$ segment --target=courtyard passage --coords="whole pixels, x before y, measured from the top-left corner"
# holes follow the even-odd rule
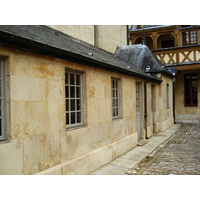
[[[141,146],[137,146],[123,155],[102,167],[91,173],[91,175],[195,175],[200,174],[200,124],[175,124],[165,131],[157,134],[150,138],[147,143]]]
[[[200,175],[200,124],[182,124],[179,128],[172,136],[159,146],[151,153],[145,158],[131,169],[129,170],[129,174],[142,175],[196,175]]]

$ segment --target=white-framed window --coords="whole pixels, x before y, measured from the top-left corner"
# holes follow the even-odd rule
[[[195,30],[191,31],[189,31],[183,32],[183,44],[184,46],[188,45],[192,45],[197,44],[197,31]]]
[[[5,87],[5,65],[4,60],[0,58],[0,141],[3,141],[7,139],[6,128],[6,108]]]
[[[113,119],[121,117],[120,116],[120,80],[116,78],[112,78],[111,82],[112,90],[112,115]]]
[[[79,72],[73,71],[68,71],[66,68],[65,77],[65,82],[66,102],[66,127],[68,128],[83,125],[84,123],[84,112],[83,85],[83,74]]]

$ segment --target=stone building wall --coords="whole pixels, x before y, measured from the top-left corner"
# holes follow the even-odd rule
[[[194,70],[190,71],[179,71],[176,76],[177,78],[175,85],[176,101],[175,100],[176,114],[176,122],[181,123],[199,123],[200,121],[200,106],[198,101],[198,106],[185,106],[184,99],[184,74],[193,73],[197,73],[198,80],[199,80],[200,75],[200,71],[198,70]],[[197,82],[197,100],[199,100],[200,98],[200,81],[198,81]]]
[[[166,130],[166,129],[174,124],[173,107],[173,79],[161,74],[159,74],[157,75],[163,79],[162,83],[157,85],[155,88],[155,117],[154,132],[157,133],[157,132]],[[169,103],[169,107],[167,107],[167,96],[166,91],[167,83],[169,86],[169,92],[168,97]],[[149,130],[149,135],[152,136],[152,125],[150,125]],[[149,91],[149,96],[151,96],[151,95]],[[151,109],[150,106],[149,104],[149,109]],[[151,124],[150,121],[147,123]],[[149,120],[151,120],[151,115],[150,118]],[[150,110],[149,113],[150,115]],[[149,90],[150,91],[150,87]]]
[[[55,58],[0,46],[0,56],[6,57],[6,84],[7,102],[6,115],[7,119],[8,141],[0,144],[0,174],[87,174],[118,157],[136,146],[138,142],[138,134],[136,130],[136,82],[141,82],[141,88],[142,108],[141,115],[141,127],[143,131],[142,138],[150,137],[153,135],[150,115],[148,115],[147,122],[147,131],[145,130],[144,115],[144,79],[125,75],[111,71],[107,71]],[[69,69],[72,70],[77,70],[83,73],[84,103],[84,116],[85,120],[84,125],[76,128],[66,129],[65,104],[65,71]],[[151,108],[151,93],[149,92],[152,84],[155,84],[156,96],[156,105],[155,132],[163,131],[172,125],[172,108],[168,109],[165,106],[166,102],[166,83],[172,84],[172,79],[160,74],[160,76],[163,80],[162,84],[150,82],[147,82],[147,111],[150,112]],[[120,101],[120,118],[116,119],[112,119],[111,77],[120,79],[120,92],[121,96]],[[119,30],[119,27],[115,26],[110,33],[107,28],[108,35],[114,30]],[[107,45],[110,51],[114,50],[115,45],[111,46]],[[103,39],[108,42],[108,36]],[[122,38],[121,43],[126,41]]]
[[[105,25],[99,25],[98,27],[97,25],[96,42],[97,40],[96,44],[97,44],[96,46],[106,50],[112,53],[114,53],[118,45],[119,46],[126,46],[127,44],[127,26],[125,25],[111,25],[113,26]]]
[[[94,25],[47,25],[50,27],[57,30],[69,35],[75,38],[77,38],[92,45],[94,45],[95,38],[94,37]]]
[[[109,52],[114,53],[117,46],[123,46],[127,45],[127,26],[125,25],[47,25],[50,27],[60,31],[64,33],[79,39],[90,44],[103,49]]]
[[[2,47],[1,46],[0,54],[8,57],[8,62],[6,67],[9,69],[10,82],[8,84],[10,88],[10,97],[8,106],[10,107],[10,121],[7,123],[10,128],[10,138],[8,143],[0,144],[0,158],[1,162],[0,169],[0,174],[34,174],[40,172],[57,174],[86,174],[119,156],[127,151],[137,145],[137,135],[134,124],[135,118],[134,93],[130,92],[134,90],[135,80],[130,77],[93,68],[46,56],[42,56]],[[84,81],[85,97],[85,126],[79,128],[66,130],[65,121],[65,68],[75,69],[84,72],[85,82]],[[113,120],[111,110],[111,77],[120,78],[122,84],[121,88],[122,100],[121,118]]]

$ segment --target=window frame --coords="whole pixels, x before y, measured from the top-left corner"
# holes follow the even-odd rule
[[[5,89],[6,85],[6,76],[5,63],[4,59],[0,58],[0,142],[4,141],[8,139],[6,124],[6,93]]]
[[[83,72],[72,70],[66,68],[65,71],[65,105],[66,123],[66,127],[67,129],[70,128],[78,127],[84,125],[84,107],[83,80]],[[70,82],[70,75],[74,76],[74,84]],[[77,75],[80,79],[78,84],[77,82]],[[74,89],[74,93],[72,98],[71,94]],[[66,75],[68,78],[68,83],[66,77]],[[74,121],[73,123],[72,121],[72,117]],[[79,107],[80,106],[79,110],[77,107]],[[74,114],[74,116],[71,115]],[[76,96],[79,95],[78,97]],[[67,92],[68,90],[68,94]],[[73,107],[72,105],[73,103]]]
[[[112,119],[117,119],[121,117],[121,83],[120,79],[112,77],[111,80],[111,89],[112,105]]]
[[[185,107],[197,107],[198,105],[198,74],[196,73],[191,73],[187,74],[184,74],[184,103]],[[196,95],[193,95],[194,90],[192,90],[192,81],[196,81],[196,93],[195,93]],[[186,95],[186,87],[188,87],[189,85],[189,95]],[[193,103],[193,98],[196,96],[196,103]],[[190,76],[190,79],[187,79],[186,81],[186,76]],[[191,78],[192,76],[196,76],[197,78],[195,79]],[[189,99],[190,103],[188,104],[186,99]]]

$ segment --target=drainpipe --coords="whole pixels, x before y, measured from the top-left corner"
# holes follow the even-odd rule
[[[176,123],[175,116],[175,85],[176,79],[174,76],[173,81],[173,113],[174,121],[174,125]]]
[[[147,86],[146,88],[147,82],[150,80],[147,79],[144,84],[144,122],[146,134],[145,138],[147,138],[147,116],[148,118],[147,109]]]
[[[127,30],[127,45],[129,45],[130,40],[129,37],[130,39],[129,32],[129,25],[126,26]]]
[[[98,47],[98,25],[94,25],[94,46],[97,47]]]

